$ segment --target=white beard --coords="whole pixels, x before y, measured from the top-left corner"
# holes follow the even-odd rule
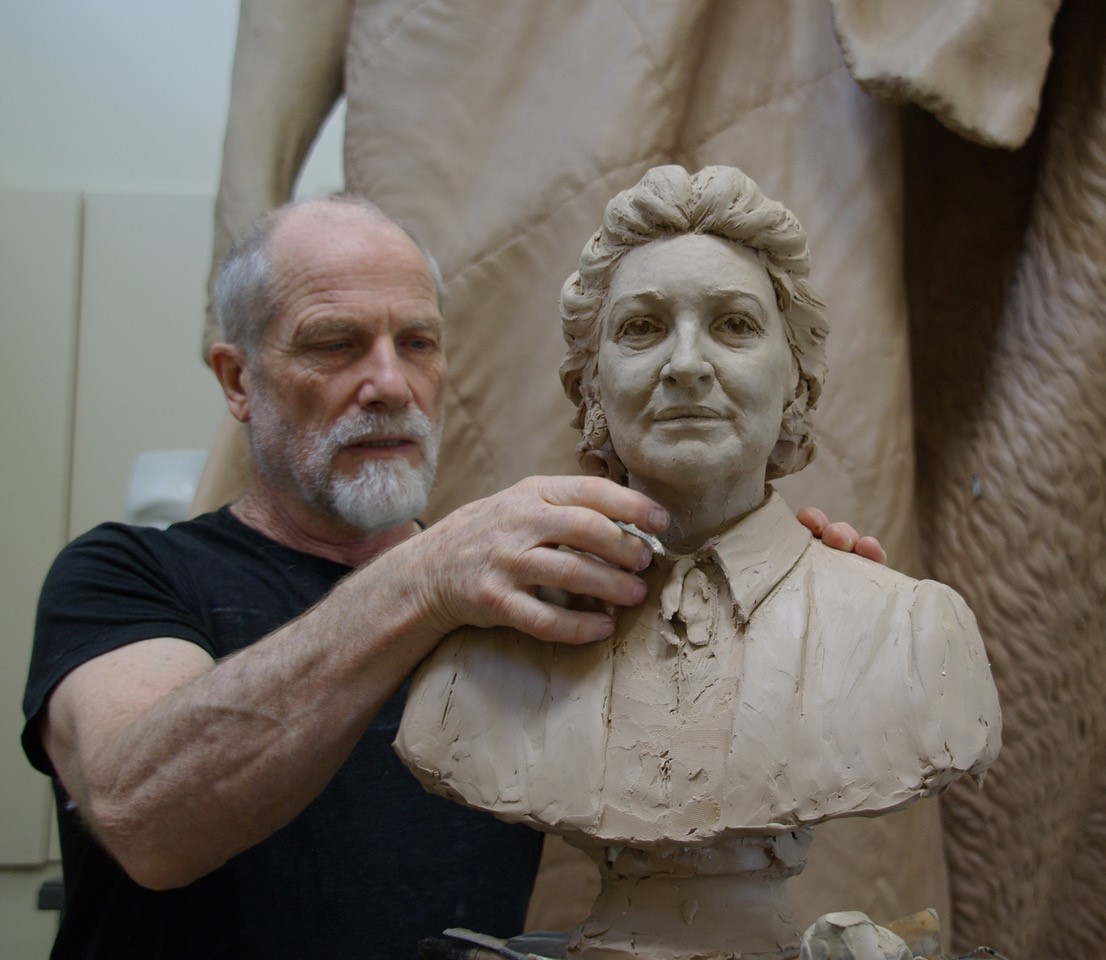
[[[439,436],[436,430],[423,443],[421,464],[416,468],[404,459],[365,462],[356,477],[333,477],[330,482],[331,503],[335,512],[349,525],[366,532],[381,530],[415,518],[425,509],[429,493],[435,478]]]
[[[416,518],[425,508],[435,476],[442,425],[433,423],[420,409],[412,407],[396,413],[352,413],[341,418],[325,431],[308,431],[298,434],[281,418],[266,391],[256,393],[251,404],[250,441],[255,461],[263,476],[282,487],[294,489],[311,507],[366,533],[381,530]],[[421,449],[421,461],[417,468],[401,457],[364,462],[356,476],[334,475],[333,458],[347,444],[377,436],[405,436],[417,441]]]

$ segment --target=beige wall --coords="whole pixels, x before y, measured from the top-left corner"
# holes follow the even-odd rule
[[[214,193],[218,177],[237,21],[237,4],[229,0],[193,0],[186,4],[154,0],[51,0],[47,3],[0,0],[0,129],[4,145],[0,153],[0,189],[74,189],[80,191]],[[301,191],[313,195],[341,184],[340,115],[320,140],[301,179]]]
[[[48,953],[56,918],[34,909],[39,884],[59,871],[51,859],[51,816],[46,779],[29,768],[18,745],[22,695],[37,591],[53,555],[69,537],[100,521],[121,517],[125,482],[137,450],[208,446],[220,416],[221,402],[213,379],[197,358],[210,239],[211,198],[216,190],[238,6],[225,0],[198,0],[188,5],[117,0],[92,5],[75,0],[36,4],[0,0],[0,130],[4,130],[0,162],[0,436],[5,462],[0,474],[0,849],[0,956],[8,960],[43,960]],[[324,133],[301,180],[299,195],[318,195],[341,184],[340,112]]]
[[[35,892],[43,877],[49,875],[50,812],[47,781],[28,766],[17,742],[22,723],[20,707],[38,586],[56,550],[65,542],[67,530],[79,264],[80,199],[76,194],[0,193],[0,410],[0,448],[6,452],[0,479],[0,771],[0,955],[26,960],[46,956],[53,919],[35,910]]]
[[[198,196],[0,192],[0,325],[5,340],[0,355],[0,395],[4,411],[0,435],[6,463],[0,478],[0,544],[0,637],[0,807],[0,956],[17,960],[46,956],[51,928],[34,909],[34,892],[49,858],[50,816],[47,780],[29,768],[19,749],[21,687],[29,653],[37,589],[54,554],[71,537],[104,520],[122,519],[124,490],[134,456],[141,450],[207,447],[224,410],[217,383],[198,357],[196,319],[202,312],[211,228],[211,197]]]

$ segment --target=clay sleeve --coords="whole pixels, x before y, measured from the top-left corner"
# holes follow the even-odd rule
[[[937,705],[934,724],[925,729],[929,742],[920,745],[919,756],[934,757],[935,767],[925,778],[926,794],[937,792],[966,772],[980,781],[1001,747],[1001,714],[986,652],[974,615],[959,594],[945,585],[932,581],[918,581],[910,617],[915,639],[912,664],[918,682],[912,695]]]

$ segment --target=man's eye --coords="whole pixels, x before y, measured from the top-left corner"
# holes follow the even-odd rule
[[[423,352],[432,350],[437,346],[436,341],[430,338],[415,337],[407,340],[406,343],[407,347],[417,352]]]
[[[319,349],[323,352],[330,354],[336,354],[344,352],[351,348],[351,344],[347,341],[337,341],[321,345]]]

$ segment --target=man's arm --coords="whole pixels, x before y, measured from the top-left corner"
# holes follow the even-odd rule
[[[44,745],[61,779],[93,833],[138,883],[157,889],[183,886],[285,825],[327,785],[377,711],[445,633],[463,624],[510,626],[548,641],[586,642],[609,637],[614,625],[605,613],[564,609],[536,598],[543,587],[596,597],[623,607],[643,600],[646,587],[633,573],[651,561],[650,548],[612,523],[616,518],[657,533],[668,523],[662,511],[640,494],[596,478],[531,478],[496,496],[468,505],[354,572],[308,612],[247,649],[218,663],[190,642],[166,637],[135,643],[89,661],[63,678],[50,698],[42,731]]]
[[[240,0],[240,14],[223,157],[215,214],[213,264],[208,294],[214,282],[215,268],[234,238],[259,215],[288,201],[310,146],[341,93],[352,0]],[[214,339],[214,321],[209,309],[204,335],[204,356]]]

